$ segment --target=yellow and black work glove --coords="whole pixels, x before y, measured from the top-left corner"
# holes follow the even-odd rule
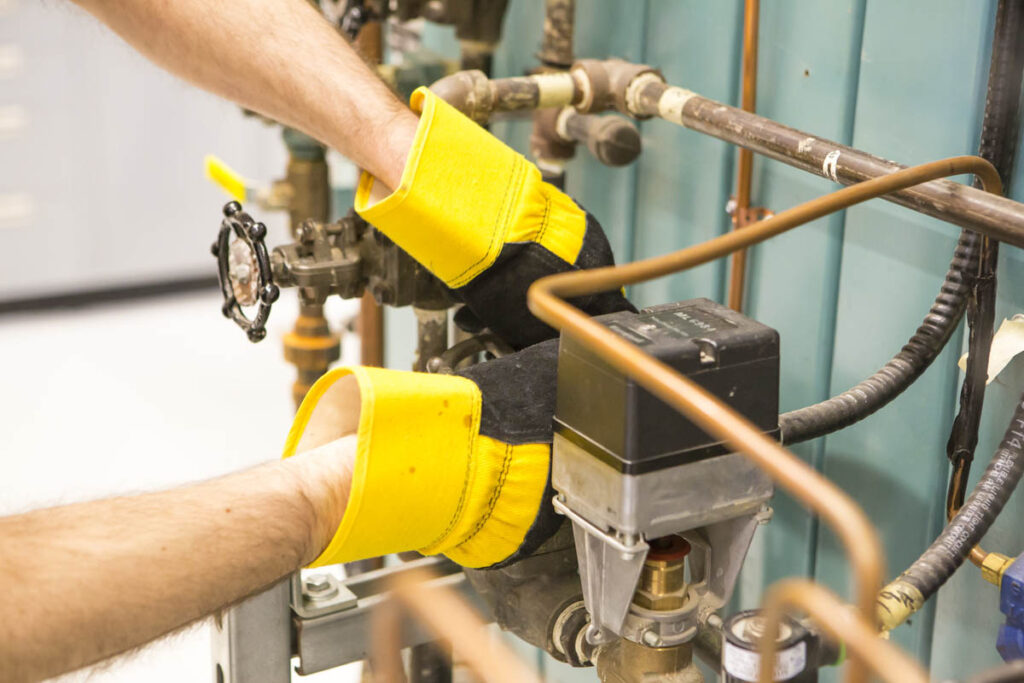
[[[614,262],[610,245],[599,223],[564,193],[544,181],[534,165],[424,87],[411,96],[411,108],[420,114],[420,122],[398,189],[391,194],[370,175],[363,173],[355,197],[355,210],[444,282],[481,322],[516,349],[556,336],[553,330],[528,312],[526,290],[538,278],[559,272],[610,265]],[[572,300],[576,306],[591,315],[634,309],[620,292],[607,292]]]
[[[556,382],[558,340],[550,340],[502,358],[475,365],[454,375],[430,374],[365,367],[333,369],[314,384],[301,405],[288,438],[284,458],[321,444],[344,418],[346,401],[358,400],[357,450],[350,496],[340,527],[313,567],[413,550],[426,554],[442,553],[465,567],[486,567],[513,561],[532,552],[557,529],[559,520],[552,509],[549,469]],[[352,384],[338,381],[351,375],[358,381],[358,397],[353,399]]]

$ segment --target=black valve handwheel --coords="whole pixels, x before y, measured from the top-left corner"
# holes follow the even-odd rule
[[[218,277],[223,298],[222,313],[244,330],[250,341],[258,342],[266,336],[266,324],[272,304],[279,298],[279,289],[273,282],[270,261],[265,243],[266,227],[263,223],[254,221],[242,208],[240,202],[232,201],[223,207],[224,217],[217,240],[212,246],[211,251],[218,261]],[[255,272],[247,272],[247,282],[238,282],[238,273],[232,273],[232,247],[237,241],[248,250]],[[237,294],[243,288],[252,288],[253,304],[259,303],[254,318],[247,317]]]

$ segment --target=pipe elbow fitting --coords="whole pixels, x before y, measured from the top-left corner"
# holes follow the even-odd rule
[[[494,109],[494,93],[489,80],[483,72],[478,70],[471,70],[458,72],[442,78],[431,85],[430,90],[439,97],[477,123],[482,125],[488,121]]]
[[[582,113],[596,113],[614,109],[624,114],[640,118],[647,118],[630,103],[633,87],[642,76],[647,80],[656,80],[664,83],[664,78],[658,69],[647,65],[636,64],[619,59],[598,60],[584,59],[576,62],[572,67],[571,72],[581,93],[580,101],[575,106]]]

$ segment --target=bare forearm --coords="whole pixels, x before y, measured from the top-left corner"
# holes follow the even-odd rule
[[[36,680],[88,664],[148,642],[253,593],[313,560],[326,544],[342,516],[350,484],[354,437],[348,437],[305,455],[171,491],[85,503],[0,519],[0,585],[7,587],[0,608],[0,671],[4,680]]]
[[[305,0],[218,0],[75,0],[157,64],[205,89],[307,133],[334,148],[393,187],[398,183],[416,127],[416,116],[403,106],[329,23]]]

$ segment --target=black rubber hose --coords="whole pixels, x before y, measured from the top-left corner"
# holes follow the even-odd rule
[[[1013,417],[1004,435],[1002,443],[979,481],[965,503],[933,543],[897,580],[911,585],[919,591],[924,600],[932,596],[963,562],[973,548],[979,543],[1007,502],[1024,473],[1024,395],[1015,408]]]
[[[950,517],[963,503],[976,445],[983,406],[996,303],[996,271],[998,260],[998,242],[983,240],[978,274],[972,287],[973,291],[967,309],[967,320],[969,327],[969,359],[960,397],[960,407],[947,443],[947,456],[953,467],[947,492],[947,512]],[[979,145],[979,155],[992,163],[1002,178],[1012,178],[1016,149],[1022,79],[1024,73],[1024,0],[1000,0],[997,9],[984,116]]]
[[[945,346],[963,316],[973,279],[972,274],[977,272],[981,238],[975,233],[964,230],[961,234],[948,271],[940,290],[923,322],[904,347],[876,373],[845,392],[819,403],[780,415],[779,420],[782,442],[788,444],[800,442],[823,436],[858,422],[888,404],[914,382],[930,365]]]

